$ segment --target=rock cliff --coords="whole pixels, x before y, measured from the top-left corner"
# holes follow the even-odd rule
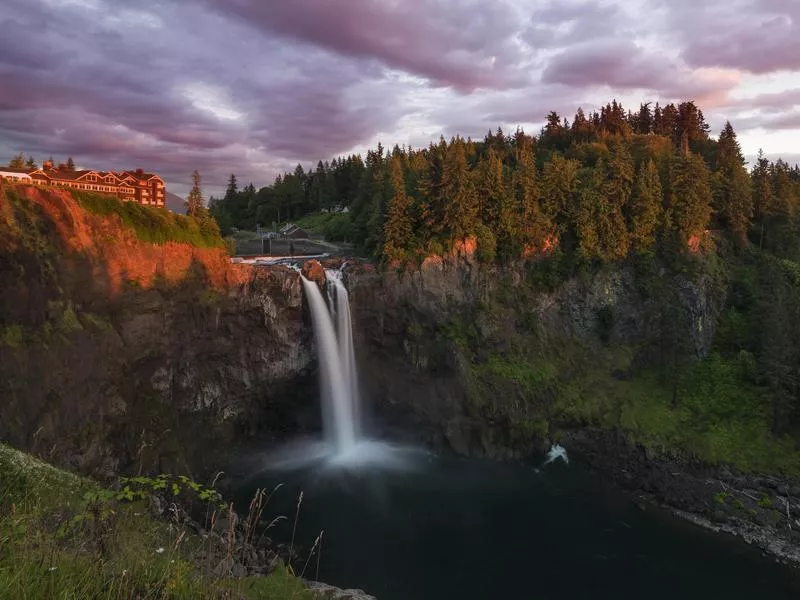
[[[534,262],[511,265],[504,269],[479,265],[468,242],[445,257],[429,257],[418,267],[408,266],[382,272],[350,267],[348,279],[355,316],[356,344],[367,395],[380,405],[379,409],[416,425],[432,443],[448,446],[458,453],[517,459],[539,451],[551,441],[555,430],[588,424],[592,419],[571,409],[595,393],[613,394],[614,385],[629,378],[630,370],[676,358],[704,358],[709,354],[726,291],[710,273],[689,277],[668,272],[639,272],[635,264],[611,267],[554,282],[541,281],[541,267]]]
[[[0,424],[0,438],[17,447],[33,451],[58,464],[101,476],[122,471],[195,472],[218,466],[221,454],[252,438],[267,441],[314,424],[316,394],[310,324],[303,312],[302,288],[297,273],[288,269],[231,265],[223,250],[172,243],[157,245],[142,243],[116,216],[105,218],[83,211],[69,193],[21,187],[0,189]]]

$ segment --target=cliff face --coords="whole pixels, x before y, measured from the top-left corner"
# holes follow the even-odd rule
[[[385,412],[404,418],[428,433],[428,440],[462,453],[502,458],[518,458],[547,447],[559,430],[590,424],[617,427],[613,396],[631,377],[631,371],[652,365],[706,357],[712,347],[718,315],[724,300],[724,290],[710,273],[691,278],[659,272],[637,272],[637,266],[607,268],[587,276],[546,283],[540,281],[541,267],[535,263],[517,264],[503,270],[479,266],[468,243],[446,257],[427,259],[418,269],[378,271],[352,268],[348,278],[355,318],[356,345],[367,394]]]
[[[0,438],[61,464],[97,474],[126,470],[193,471],[210,469],[240,444],[269,442],[304,429],[319,429],[319,408],[311,326],[298,273],[288,269],[232,265],[223,251],[172,243],[153,245],[140,242],[116,217],[102,218],[82,210],[68,194],[22,187],[0,196]],[[596,270],[581,277],[564,278],[536,261],[492,269],[476,262],[474,245],[467,241],[446,257],[430,257],[419,267],[379,270],[366,263],[346,266],[354,319],[356,349],[365,398],[377,416],[419,439],[463,453],[515,459],[540,450],[563,433],[587,425],[623,429],[643,438],[652,434],[647,416],[668,410],[677,385],[669,377],[710,352],[727,287],[713,268],[701,269],[691,277],[636,263]],[[667,400],[657,405],[641,401],[652,395]],[[650,367],[661,369],[657,383],[652,380]],[[672,431],[656,431],[661,441]]]
[[[250,439],[268,441],[314,422],[315,379],[313,373],[310,323],[304,318],[302,288],[298,275],[289,269],[269,269],[232,265],[222,250],[197,248],[184,244],[151,245],[142,242],[116,218],[102,218],[85,212],[68,193],[20,187],[0,189],[0,402],[0,437],[15,446],[39,453],[54,462],[98,475],[124,470],[199,471],[214,465],[221,454]]]

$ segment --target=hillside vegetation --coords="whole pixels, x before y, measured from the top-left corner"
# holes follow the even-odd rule
[[[519,323],[518,329],[504,329],[502,339],[488,339],[457,315],[442,315],[433,332],[457,344],[471,365],[470,386],[485,389],[484,398],[509,385],[531,406],[548,408],[507,426],[523,435],[542,434],[553,420],[621,428],[633,439],[667,450],[676,449],[709,462],[729,462],[744,469],[799,472],[795,446],[800,430],[800,360],[795,341],[800,335],[800,167],[760,157],[747,167],[731,123],[713,137],[701,109],[692,102],[663,105],[647,103],[632,111],[613,101],[590,115],[579,109],[570,121],[551,111],[540,134],[489,132],[481,141],[456,137],[419,149],[379,146],[362,156],[337,157],[308,172],[299,166],[258,191],[251,185],[239,191],[233,175],[226,194],[212,209],[240,227],[288,216],[327,235],[335,222],[363,250],[392,267],[413,269],[431,255],[445,255],[474,239],[478,257],[496,279],[519,273],[526,285],[509,284],[508,295],[485,298],[469,320]],[[595,318],[603,350],[602,369],[591,366],[595,350],[559,345],[536,338],[537,326],[529,308],[536,298],[570,282],[587,281],[604,269],[634,271],[641,302],[656,305],[655,351],[620,347],[606,338],[615,320],[630,318],[610,304]],[[707,326],[718,332],[709,353],[700,354],[684,339],[696,319],[674,294],[679,282],[711,278],[720,311]],[[346,217],[319,211],[349,207]],[[494,407],[486,406],[483,418],[492,423]],[[432,325],[410,322],[408,331]]]
[[[120,599],[284,599],[307,600],[311,597],[303,584],[278,562],[268,576],[234,577],[234,561],[225,562],[225,553],[215,557],[208,534],[200,535],[181,517],[182,503],[164,519],[153,516],[151,495],[135,492],[133,483],[123,485],[117,490],[104,489],[97,483],[58,469],[0,443],[0,599],[17,600],[84,599],[93,598]],[[138,478],[158,489],[164,480],[167,495],[176,499],[191,493],[196,484],[185,479],[166,485],[167,478]],[[209,502],[207,512],[212,523],[219,517],[217,528],[224,538],[228,533],[221,524],[228,511]]]
[[[536,138],[519,129],[510,136],[499,129],[479,140],[456,137],[419,149],[394,147],[389,151],[380,145],[365,156],[336,157],[307,172],[300,166],[258,191],[251,184],[240,191],[233,174],[224,198],[212,201],[212,213],[239,228],[303,217],[317,211],[350,207],[350,239],[375,256],[391,260],[418,259],[445,251],[467,236],[477,236],[485,260],[493,263],[560,250],[578,261],[613,263],[630,255],[651,252],[671,259],[688,248],[695,252],[705,240],[707,230],[724,231],[740,248],[749,242],[782,257],[799,259],[797,208],[800,197],[800,168],[760,157],[748,172],[732,125],[728,122],[716,138],[711,136],[702,111],[692,102],[654,107],[648,103],[631,112],[615,101],[589,115],[579,109],[570,122],[551,111],[541,132]]]
[[[162,244],[168,242],[184,243],[203,248],[226,247],[214,218],[196,218],[175,214],[164,209],[144,205],[134,202],[124,202],[110,195],[77,190],[69,190],[73,197],[89,212],[103,216],[117,215],[123,225],[133,230],[141,241],[154,244]]]

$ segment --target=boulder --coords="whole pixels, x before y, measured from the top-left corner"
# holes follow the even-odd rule
[[[321,287],[325,284],[326,278],[324,269],[318,260],[310,260],[305,262],[302,268],[302,273],[305,278],[316,283]]]

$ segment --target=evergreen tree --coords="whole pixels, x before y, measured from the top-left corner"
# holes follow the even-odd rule
[[[655,106],[653,114],[652,133],[659,135],[666,135],[662,110],[658,102],[657,102]]]
[[[193,186],[186,200],[185,204],[186,214],[196,218],[204,217],[205,209],[201,187],[201,178],[199,173],[196,169],[192,174],[192,178]]]
[[[233,226],[234,226],[232,218],[225,206],[226,202],[222,199],[212,197],[209,198],[208,205],[208,212],[216,221],[222,235],[226,236],[230,234]]]
[[[232,173],[229,178],[229,179],[224,198],[225,202],[234,202],[238,192],[238,185],[236,176]]]
[[[653,116],[650,107],[650,102],[642,103],[636,119],[636,132],[640,134],[650,134],[653,130]]]
[[[635,191],[632,198],[630,212],[630,238],[633,246],[638,252],[650,250],[655,244],[657,231],[662,211],[663,194],[659,173],[654,161],[651,159],[640,167],[636,177]]]
[[[616,139],[611,145],[608,164],[607,177],[603,192],[610,203],[621,211],[625,210],[630,200],[634,179],[634,169],[633,160],[626,143]]]
[[[20,152],[20,153],[14,156],[9,163],[9,168],[17,169],[21,169],[25,168],[25,160],[24,153]]]
[[[798,240],[796,224],[796,217],[797,199],[795,195],[795,188],[790,178],[788,164],[781,160],[769,166],[772,192],[771,201],[765,211],[764,225],[765,233],[764,247],[779,256],[794,259],[798,258]]]
[[[542,173],[540,190],[542,211],[546,219],[554,225],[556,231],[562,238],[571,236],[571,230],[576,222],[578,203],[578,176],[579,164],[576,160],[564,158],[560,153],[552,154],[551,160],[545,163]]]
[[[474,232],[478,214],[478,202],[471,174],[468,168],[465,144],[463,138],[457,138],[448,146],[442,171],[442,176],[439,189],[444,231],[451,242],[455,242],[463,239]]]
[[[396,155],[391,158],[389,177],[393,194],[388,204],[386,221],[384,225],[383,248],[383,255],[389,259],[401,259],[405,257],[407,252],[412,246],[413,233],[411,215],[411,200],[407,194],[401,157]]]
[[[714,207],[723,223],[727,226],[736,242],[741,246],[745,245],[753,212],[752,193],[750,179],[744,165],[744,159],[734,131],[731,125],[728,121],[720,135],[717,147],[717,169],[713,177],[714,201]]]
[[[515,168],[512,176],[515,219],[509,219],[508,213],[504,214],[502,233],[498,238],[501,248],[501,254],[518,253],[519,249],[526,247],[540,251],[546,246],[548,239],[554,235],[552,223],[543,215],[540,203],[540,190],[532,141],[520,132],[516,146],[515,159]],[[505,245],[509,241],[514,242],[507,251]]]
[[[582,189],[578,217],[578,230],[581,251],[586,257],[599,259],[606,262],[625,257],[628,253],[629,243],[625,220],[621,207],[613,198],[606,193],[609,183],[609,171],[601,158],[595,167],[589,184]]]
[[[569,142],[567,133],[569,133],[564,126],[560,116],[555,111],[551,111],[547,116],[546,120],[546,124],[541,133],[540,140],[543,147],[558,151],[562,151],[566,149]]]
[[[710,181],[710,172],[702,158],[691,152],[688,156],[674,155],[670,165],[670,192],[668,205],[671,228],[677,239],[684,244],[702,236],[709,223],[711,217],[713,196]]]
[[[751,174],[751,178],[753,185],[753,198],[754,216],[756,220],[761,221],[772,201],[773,192],[772,189],[772,182],[770,177],[769,162],[763,154],[763,150],[759,149],[756,163]]]
[[[70,156],[67,161],[66,165],[66,169],[69,171],[75,171],[75,163],[72,157]]]
[[[494,149],[490,148],[488,153],[484,159],[480,160],[475,171],[477,175],[477,181],[476,185],[478,193],[479,215],[482,222],[493,230],[498,226],[500,210],[506,193],[502,161]]]
[[[594,127],[591,121],[587,119],[582,108],[579,107],[573,120],[571,131],[571,138],[576,143],[585,143],[591,141],[596,135]]]
[[[29,156],[25,164],[25,168],[30,169],[34,169],[38,168],[38,166],[35,160],[32,156]]]

